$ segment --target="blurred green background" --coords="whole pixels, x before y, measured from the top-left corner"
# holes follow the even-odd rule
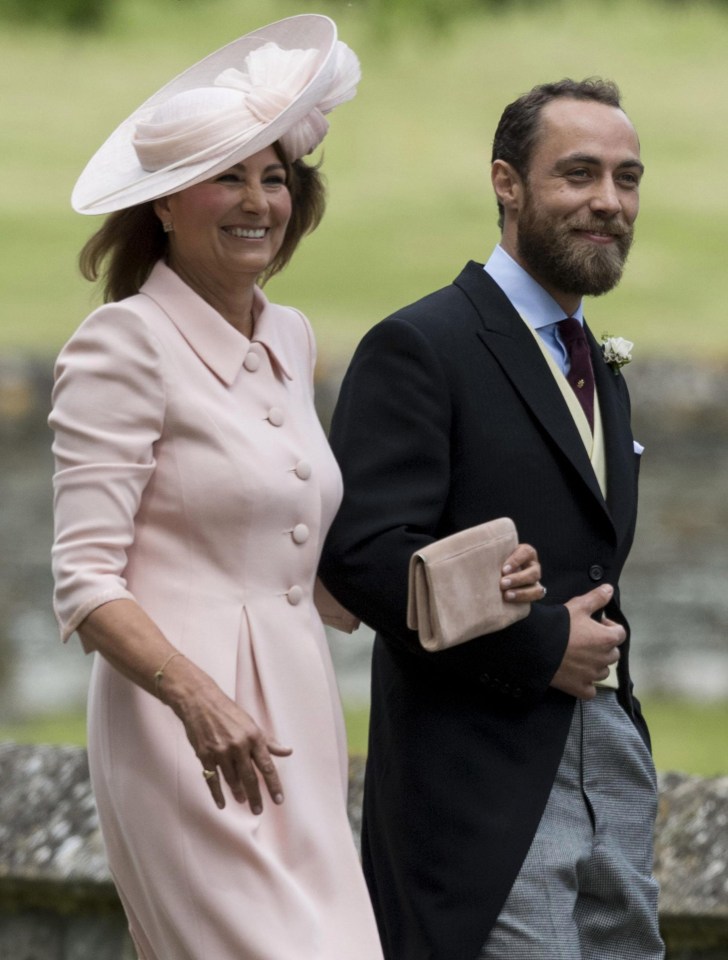
[[[699,359],[707,364],[728,358],[725,275],[728,187],[723,167],[728,145],[728,2],[657,0],[566,0],[562,2],[463,0],[321,0],[105,0],[0,0],[0,64],[3,147],[0,153],[0,350],[51,357],[98,299],[76,271],[76,253],[99,221],[72,213],[68,198],[81,167],[118,122],[168,79],[219,46],[267,22],[300,12],[327,13],[336,19],[341,37],[359,53],[364,74],[357,98],[334,113],[323,153],[330,205],[321,228],[303,244],[286,273],[270,283],[269,295],[305,310],[317,330],[322,370],[342,368],[363,331],[395,307],[450,281],[467,259],[486,259],[498,238],[488,163],[492,134],[503,106],[540,80],[599,75],[616,80],[641,138],[646,169],[636,244],[622,285],[607,298],[587,305],[591,326],[636,341],[635,356]],[[658,767],[707,774],[727,772],[728,704],[671,701],[647,703]],[[82,742],[82,719],[73,714],[0,730],[0,737]],[[365,750],[367,707],[351,704],[347,717],[352,749]],[[83,17],[90,8],[105,16],[96,23]]]
[[[726,753],[726,735],[728,728],[728,705],[722,702],[699,702],[681,699],[649,699],[642,704],[652,735],[654,759],[657,769],[663,771],[681,771],[689,774],[709,777],[728,774],[728,757]],[[85,718],[80,712],[74,712],[42,716],[33,721],[9,725],[0,725],[0,740],[12,740],[22,743],[86,744]],[[364,703],[345,703],[345,717],[350,753],[364,755],[367,751],[369,709]]]
[[[0,38],[3,149],[0,153],[0,283],[4,295],[0,344],[54,352],[89,309],[93,291],[75,272],[75,254],[98,220],[73,214],[67,199],[81,167],[116,124],[165,81],[217,47],[270,20],[304,11],[334,15],[341,37],[359,53],[364,74],[357,99],[332,114],[332,132],[324,145],[324,169],[329,181],[329,210],[323,224],[304,244],[285,275],[271,283],[272,296],[305,309],[316,325],[323,359],[345,358],[363,331],[396,306],[451,280],[466,260],[486,258],[497,239],[488,163],[492,134],[503,106],[538,81],[566,76],[603,75],[617,80],[642,141],[646,172],[635,249],[623,283],[611,296],[588,305],[591,324],[634,340],[640,353],[711,356],[728,354],[725,277],[728,182],[723,172],[728,145],[728,4],[670,0],[575,0],[489,4],[481,0],[401,0],[317,2],[262,0],[106,0],[110,18],[102,32],[57,29],[5,21]],[[75,5],[92,0],[57,0]]]

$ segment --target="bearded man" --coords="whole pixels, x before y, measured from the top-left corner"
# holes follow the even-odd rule
[[[320,575],[337,600],[376,630],[363,835],[363,862],[388,960],[654,960],[665,955],[657,924],[657,889],[652,874],[652,835],[657,795],[648,734],[628,670],[629,626],[620,606],[618,581],[634,535],[640,446],[631,437],[629,393],[619,367],[628,356],[601,347],[583,322],[582,297],[603,294],[618,284],[631,242],[643,172],[637,135],[611,82],[567,80],[537,87],[506,107],[495,134],[491,172],[503,237],[485,266],[471,262],[451,285],[395,313],[368,332],[351,361],[333,420],[331,442],[344,473],[345,497],[324,553]],[[409,560],[414,551],[445,536],[502,515],[514,518],[520,538],[538,549],[546,592],[526,618],[503,630],[436,653],[425,651],[406,621]]]

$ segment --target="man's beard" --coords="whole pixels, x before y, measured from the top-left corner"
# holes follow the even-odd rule
[[[584,223],[568,221],[556,222],[548,216],[540,213],[529,196],[521,212],[518,224],[518,250],[521,258],[535,277],[551,288],[567,294],[599,296],[614,288],[620,280],[633,239],[633,229],[620,218],[604,219],[596,218]],[[573,230],[581,230],[613,233],[615,241],[607,245],[594,244],[576,237]]]

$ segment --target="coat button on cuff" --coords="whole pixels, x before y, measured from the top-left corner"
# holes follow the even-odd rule
[[[303,589],[298,585],[294,585],[287,591],[287,599],[290,605],[295,606],[299,604],[303,598]]]
[[[292,538],[296,544],[303,544],[308,540],[310,532],[308,526],[304,522],[296,525],[292,531]]]
[[[603,579],[604,575],[604,570],[602,566],[598,564],[592,564],[589,569],[589,575],[590,579],[594,582],[599,582]]]
[[[282,409],[273,406],[268,413],[267,418],[271,425],[278,427],[282,426],[284,422],[284,415]]]

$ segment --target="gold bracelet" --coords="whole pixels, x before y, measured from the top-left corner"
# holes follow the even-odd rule
[[[184,655],[178,651],[173,653],[166,659],[162,665],[154,674],[155,693],[159,693],[159,685],[164,675],[164,671],[173,658]]]

